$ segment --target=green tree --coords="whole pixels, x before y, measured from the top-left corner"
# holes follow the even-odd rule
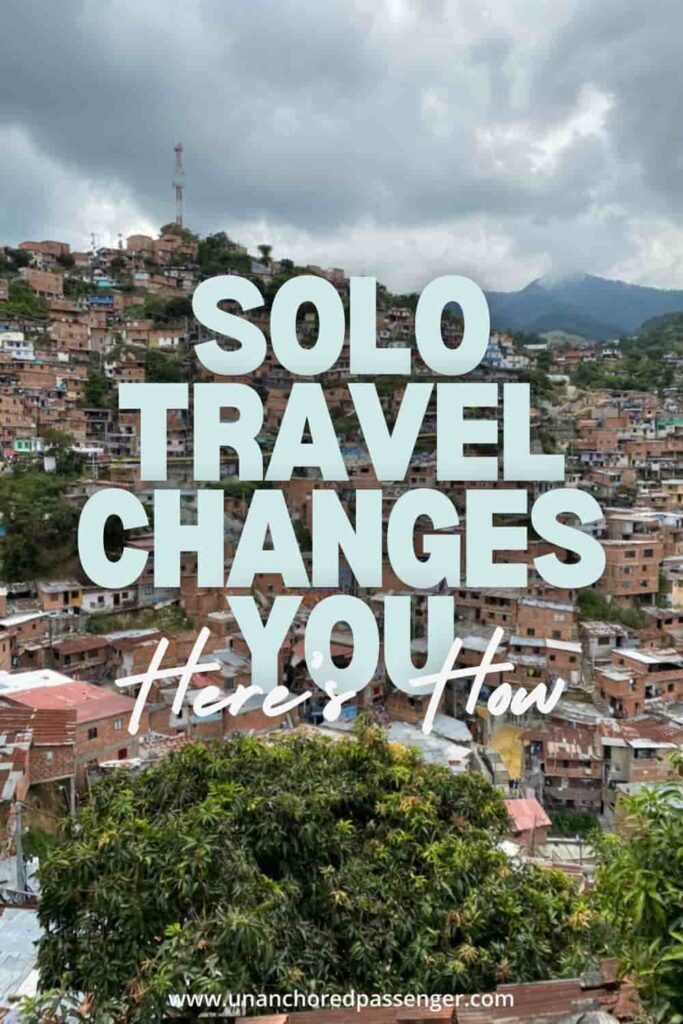
[[[624,834],[604,836],[600,851],[602,865],[598,874],[598,896],[604,913],[613,926],[620,945],[624,966],[637,982],[644,1000],[655,1016],[655,1020],[672,1024],[683,1021],[683,836],[683,791],[678,783],[667,783],[624,798]]]
[[[249,273],[251,269],[251,260],[247,254],[237,251],[235,244],[223,231],[208,236],[199,242],[197,259],[202,275],[207,277],[229,272],[242,273]]]
[[[30,266],[32,258],[29,253],[21,249],[8,249],[5,254],[11,266],[12,270],[16,272],[23,267]]]
[[[111,393],[111,385],[109,381],[101,371],[91,370],[87,376],[84,391],[84,403],[86,408],[96,408],[103,409],[108,407],[110,403]]]
[[[176,222],[169,222],[161,227],[159,231],[160,238],[169,235],[176,235],[186,242],[192,242],[197,240],[197,236],[187,228],[177,224]]]
[[[63,282],[64,294],[67,297],[76,299],[91,295],[96,288],[91,282],[83,280],[81,277],[66,274]],[[104,294],[112,294],[106,292]]]
[[[73,435],[58,429],[48,428],[42,431],[42,437],[46,452],[55,457],[55,470],[58,475],[70,477],[77,475],[83,467],[83,457],[73,451],[74,441]]]
[[[127,265],[125,258],[122,255],[114,257],[110,262],[109,267],[114,276],[118,276],[126,269]]]
[[[552,357],[551,352],[547,349],[538,352],[536,356],[536,369],[546,374],[550,371],[552,363]]]
[[[191,318],[193,315],[191,299],[185,296],[172,297],[166,301],[164,312],[166,318],[171,319]]]
[[[339,740],[286,736],[270,742],[242,736],[213,747],[190,745],[140,774],[121,771],[97,784],[91,804],[42,863],[40,917],[45,932],[38,951],[42,986],[93,993],[96,1007],[107,1003],[130,1024],[159,1020],[169,993],[181,991],[313,991],[444,992],[485,990],[502,981],[546,979],[585,961],[593,915],[569,878],[559,872],[512,864],[498,846],[508,824],[502,797],[480,775],[462,775],[422,762],[416,752],[386,741],[382,730],[366,727],[354,738]]]
[[[163,383],[170,382],[182,382],[188,380],[188,365],[178,356],[164,353],[157,349],[148,349],[145,353],[145,378],[147,382]]]

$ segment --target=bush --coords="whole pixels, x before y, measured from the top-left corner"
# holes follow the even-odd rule
[[[600,828],[598,817],[589,812],[566,809],[559,809],[548,812],[552,822],[551,835],[572,838],[577,836],[581,838],[589,837],[595,830]]]

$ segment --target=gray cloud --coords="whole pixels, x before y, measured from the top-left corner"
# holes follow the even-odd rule
[[[677,0],[552,0],[499,0],[488,7],[479,0],[254,0],[245,5],[212,0],[195,3],[119,0],[103,5],[26,0],[5,10],[0,52],[0,187],[3,197],[2,240],[55,234],[82,246],[91,230],[108,237],[136,229],[150,230],[173,217],[172,145],[180,137],[186,150],[186,222],[201,233],[222,229],[249,242],[271,241],[277,253],[378,275],[396,288],[418,287],[437,272],[466,272],[491,287],[518,287],[537,274],[579,269],[669,286],[682,286],[683,230],[680,226],[683,154],[676,130],[683,89],[678,48],[683,12]]]

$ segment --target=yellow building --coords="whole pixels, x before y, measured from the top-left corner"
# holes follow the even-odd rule
[[[76,580],[62,580],[60,581],[43,581],[38,584],[38,595],[41,609],[46,612],[80,608],[82,603],[82,587]]]

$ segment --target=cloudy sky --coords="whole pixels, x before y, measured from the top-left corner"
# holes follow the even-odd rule
[[[173,143],[185,145],[185,224],[202,234],[221,229],[247,244],[272,243],[274,254],[377,276],[395,289],[416,289],[441,272],[467,273],[488,288],[516,289],[537,276],[581,270],[659,286],[683,287],[683,78],[680,53],[683,11],[680,0],[345,0],[70,0],[66,3],[25,0],[4,6],[0,58],[0,243],[55,236],[85,248],[93,231],[110,244],[119,232],[152,231],[175,215],[172,186]]]

